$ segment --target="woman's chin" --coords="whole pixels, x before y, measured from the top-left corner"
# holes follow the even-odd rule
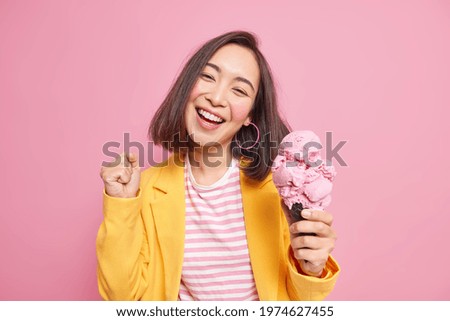
[[[194,144],[200,148],[210,148],[214,147],[218,150],[223,149],[224,147],[229,145],[218,139],[213,138],[210,136],[205,136],[207,135],[193,133],[189,135],[191,140],[195,143]]]

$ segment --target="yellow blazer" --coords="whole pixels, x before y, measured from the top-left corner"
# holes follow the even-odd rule
[[[181,276],[184,251],[185,221],[185,193],[183,163],[178,161],[172,156],[165,162],[142,172],[139,192],[136,198],[118,198],[110,197],[104,192],[103,214],[104,218],[98,233],[96,244],[98,263],[98,283],[100,295],[106,300],[177,300]],[[241,172],[240,177],[244,216],[250,259],[257,290],[260,300],[322,300],[330,293],[334,286],[340,270],[336,261],[330,255],[321,278],[307,276],[302,274],[290,248],[290,242],[288,226],[282,210],[279,197],[270,175],[261,182],[250,179]]]

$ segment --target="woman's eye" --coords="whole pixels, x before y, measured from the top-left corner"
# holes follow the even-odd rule
[[[214,80],[214,77],[210,75],[205,73],[201,73],[201,77],[211,80]]]
[[[248,96],[247,95],[247,94],[244,90],[240,89],[235,89],[236,92],[242,95]]]

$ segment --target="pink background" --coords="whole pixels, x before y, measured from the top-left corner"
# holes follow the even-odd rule
[[[160,1],[2,1],[0,5],[0,164],[2,169],[0,191],[0,300],[97,300],[95,238],[101,219],[102,184],[99,173],[101,161],[110,159],[102,155],[102,145],[108,141],[122,142],[123,132],[130,132],[132,140],[146,142],[147,125],[188,55],[204,41],[223,32],[241,28],[257,33],[276,77],[283,114],[295,129],[313,129],[324,139],[326,131],[332,131],[335,145],[340,139],[348,141],[340,153],[350,166],[338,168],[333,202],[330,208],[339,236],[334,254],[342,266],[342,274],[329,300],[450,300],[448,232],[450,220],[448,211],[449,177],[450,40],[450,3],[446,1],[248,1]]]

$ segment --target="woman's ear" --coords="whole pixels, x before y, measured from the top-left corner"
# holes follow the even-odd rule
[[[249,126],[251,122],[250,116],[249,118],[248,116],[243,125],[245,126]]]

